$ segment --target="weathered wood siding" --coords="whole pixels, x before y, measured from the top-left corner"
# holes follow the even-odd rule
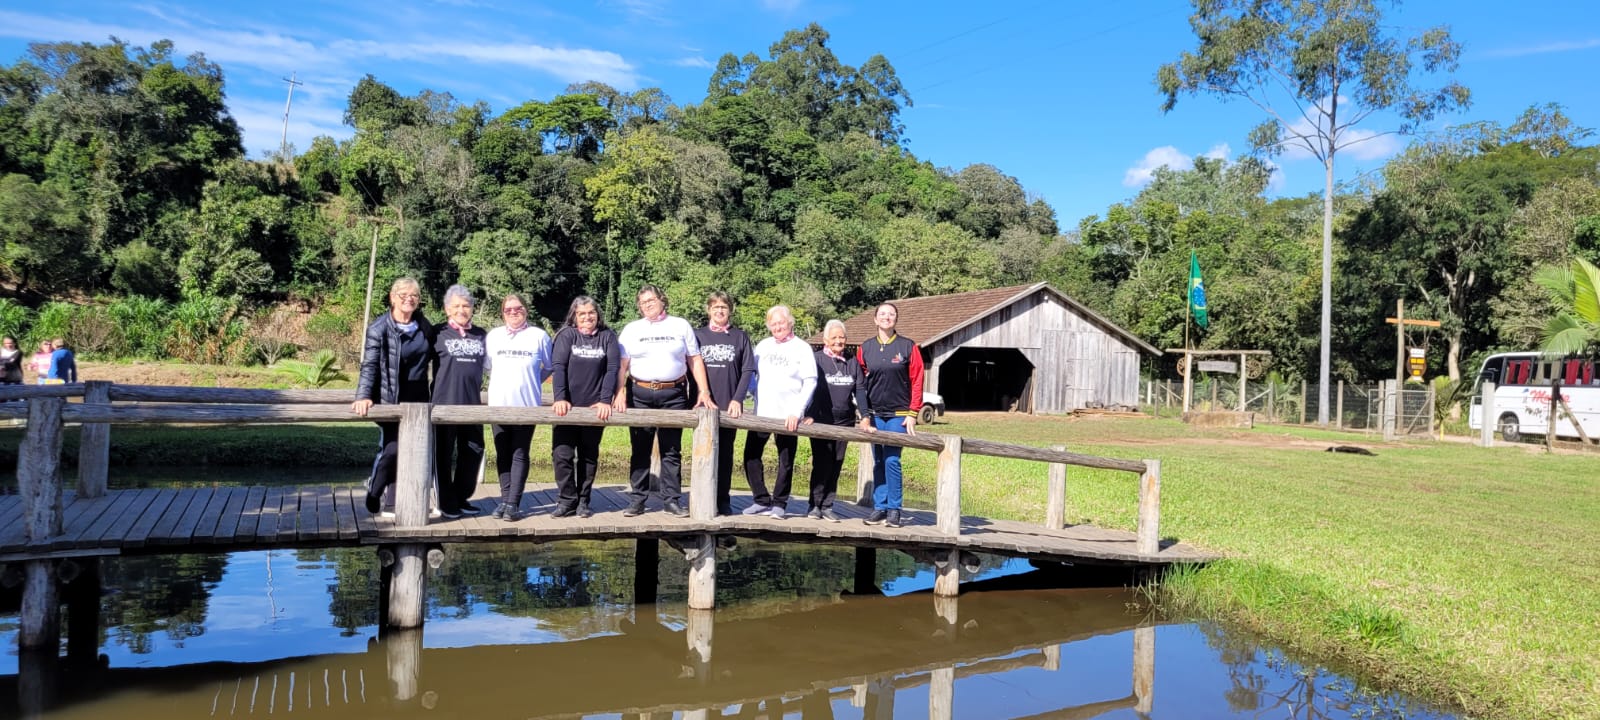
[[[927,347],[932,367],[926,380],[930,390],[938,392],[939,367],[961,347],[1016,348],[1035,366],[1032,399],[1035,413],[1065,413],[1082,407],[1116,405],[1136,406],[1138,401],[1140,354],[1139,349],[1086,317],[1078,314],[1048,291],[1042,289]]]

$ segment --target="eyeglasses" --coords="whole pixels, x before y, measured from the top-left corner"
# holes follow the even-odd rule
[[[420,301],[420,295],[416,294],[403,294],[397,294],[397,296],[400,300],[409,301]]]
[[[526,314],[526,309],[522,306],[518,306],[516,307],[506,307],[502,309],[503,314]]]

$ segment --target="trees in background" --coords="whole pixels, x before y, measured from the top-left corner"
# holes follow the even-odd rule
[[[1156,346],[1184,343],[1184,283],[1191,249],[1205,268],[1213,321],[1192,345],[1271,349],[1279,372],[1309,376],[1317,368],[1320,245],[1327,198],[1264,198],[1271,167],[1262,160],[1195,158],[1191,170],[1160,169],[1137,195],[1062,232],[1052,207],[992,164],[941,169],[907,151],[898,112],[909,99],[882,57],[852,68],[831,53],[826,32],[813,26],[788,33],[762,57],[723,57],[704,102],[682,107],[653,87],[627,93],[593,81],[500,112],[429,89],[409,96],[368,75],[354,86],[347,101],[348,139],[319,137],[295,157],[246,160],[225,106],[221,70],[198,56],[176,62],[167,46],[44,44],[0,75],[0,296],[0,324],[14,334],[65,333],[89,354],[245,360],[256,336],[262,358],[283,356],[286,317],[309,347],[353,349],[364,307],[369,254],[376,246],[376,302],[398,275],[417,276],[429,298],[462,281],[488,302],[519,291],[550,324],[560,322],[573,295],[592,294],[612,321],[632,315],[632,290],[646,280],[665,287],[676,311],[694,317],[707,291],[724,289],[739,298],[736,321],[757,329],[769,304],[791,304],[803,333],[886,299],[1048,281]],[[1412,307],[1446,322],[1453,366],[1492,348],[1529,347],[1561,304],[1533,282],[1536,268],[1600,260],[1600,194],[1588,132],[1548,105],[1506,124],[1478,123],[1418,144],[1387,167],[1380,185],[1336,196],[1335,371],[1353,381],[1392,373],[1392,335],[1381,319],[1402,289]],[[302,313],[271,312],[289,299]]]

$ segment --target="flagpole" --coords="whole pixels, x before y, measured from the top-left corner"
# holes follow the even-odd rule
[[[1190,345],[1190,328],[1193,300],[1192,277],[1186,277],[1185,285],[1184,357],[1183,413],[1189,412],[1192,392],[1192,355]]]

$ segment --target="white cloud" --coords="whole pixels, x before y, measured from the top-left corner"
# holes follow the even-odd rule
[[[394,60],[441,63],[453,60],[464,60],[481,64],[518,66],[541,71],[567,82],[598,80],[622,89],[631,89],[638,84],[639,78],[633,66],[616,53],[596,50],[552,48],[534,44],[486,44],[470,42],[384,43],[373,41],[338,41],[328,47],[334,54],[349,59],[371,58],[375,57]]]
[[[1569,41],[1558,41],[1530,46],[1498,49],[1487,51],[1486,55],[1492,57],[1518,57],[1532,55],[1579,51],[1600,47],[1600,38],[1590,38],[1585,40]]]
[[[1164,166],[1177,171],[1190,170],[1193,166],[1193,157],[1181,151],[1174,146],[1169,145],[1155,148],[1149,151],[1137,162],[1125,171],[1123,185],[1130,187],[1141,187],[1151,181],[1155,170]],[[1231,157],[1231,147],[1226,143],[1218,143],[1199,156],[1216,159],[1227,159]]]
[[[672,64],[683,67],[689,67],[709,69],[714,69],[716,65],[703,57],[699,56],[687,56],[673,61]]]
[[[1397,134],[1350,127],[1340,132],[1338,155],[1359,160],[1378,160],[1387,158],[1401,151],[1404,146]],[[1325,116],[1313,110],[1311,118],[1303,117],[1284,128],[1283,157],[1287,160],[1302,160],[1314,157],[1311,151],[1296,136],[1310,137],[1315,144],[1319,126],[1326,121]],[[1326,108],[1329,102],[1325,99],[1318,103],[1318,108]],[[1338,102],[1343,105],[1349,101],[1341,95]]]

